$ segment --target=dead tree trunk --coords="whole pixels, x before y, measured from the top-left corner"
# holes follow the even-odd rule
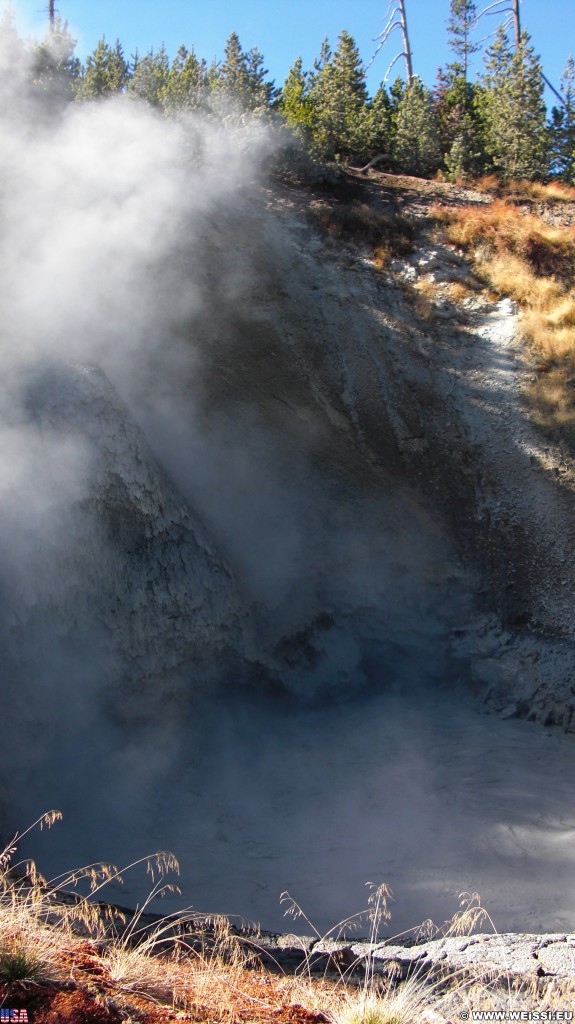
[[[400,58],[405,57],[407,85],[413,80],[412,53],[410,48],[405,5],[405,0],[389,0],[386,16],[387,24],[381,33],[374,38],[378,43],[375,53],[368,65],[370,67],[378,53],[386,43],[391,35],[396,29],[400,29],[402,37],[403,50],[396,55],[389,65],[383,81],[385,83],[393,67]]]
[[[404,53],[406,65],[406,75],[408,85],[412,80],[413,76],[412,59],[412,53],[410,48],[408,31],[405,7],[405,0],[398,0],[399,6],[399,13],[402,35],[403,39]]]
[[[518,50],[521,42],[521,30],[519,4],[521,0],[496,0],[482,10],[477,16],[474,23],[476,24],[485,16],[500,16],[504,14],[508,15],[504,23],[506,29],[513,21],[516,51]]]
[[[519,0],[513,0],[513,15],[515,39],[515,43],[516,51],[519,50],[521,39],[520,13],[519,10]]]

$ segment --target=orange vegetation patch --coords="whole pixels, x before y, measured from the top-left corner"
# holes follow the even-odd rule
[[[173,1021],[186,1021],[194,1024],[273,1024],[328,1024],[329,1018],[319,1011],[309,1010],[299,1004],[282,1003],[278,1006],[243,1006],[229,1007],[220,1013],[210,1006],[193,1006],[185,1011],[148,1001],[142,997],[121,995],[109,996],[96,989],[92,991],[84,988],[69,989],[61,986],[14,984],[0,986],[1,1006],[26,1010],[30,1024],[119,1024],[127,1019],[144,1024],[169,1024]]]
[[[554,227],[532,213],[522,211],[503,200],[496,200],[492,204],[464,211],[436,208],[435,215],[445,226],[449,238],[453,243],[467,247],[484,247],[491,257],[505,255],[514,256],[524,262],[528,270],[538,277],[554,278],[566,288],[572,283],[575,266],[575,227]]]
[[[449,241],[467,250],[472,257],[477,274],[494,295],[511,297],[517,303],[519,311],[518,330],[532,352],[538,372],[527,389],[526,396],[532,420],[557,440],[564,439],[571,446],[575,441],[575,403],[573,385],[575,366],[575,228],[572,224],[562,225],[550,224],[541,217],[504,199],[497,199],[490,205],[462,211],[439,207],[434,210],[436,220]]]
[[[318,1009],[309,1009],[302,1005],[301,998],[311,997],[311,1006],[318,1002],[331,986],[325,981],[305,982],[305,995],[299,982],[280,976],[269,975],[255,968],[223,972],[221,979],[214,976],[211,994],[207,994],[204,984],[197,985],[193,963],[179,993],[177,1002],[161,1000],[146,994],[144,984],[141,991],[127,990],[111,979],[105,962],[94,943],[87,941],[62,949],[60,962],[64,974],[69,972],[69,980],[60,983],[16,981],[0,985],[0,1006],[26,1011],[30,1024],[116,1024],[128,1020],[142,1024],[169,1024],[176,1021],[185,1021],[191,1024],[328,1024],[330,1019]]]
[[[336,240],[369,246],[385,263],[387,256],[408,254],[413,248],[415,233],[414,224],[391,210],[384,211],[375,209],[370,203],[355,200],[350,203],[345,203],[323,199],[311,203],[307,214],[310,225],[320,233]]]
[[[3,1007],[26,1010],[30,1024],[116,1024],[125,1019],[119,1010],[109,1006],[99,996],[80,989],[66,990],[59,986],[40,985],[27,983],[14,983],[0,986],[0,999]]]
[[[523,336],[546,366],[567,360],[571,363],[575,357],[575,291],[572,286],[575,276],[575,227],[554,226],[531,213],[523,211],[503,200],[497,200],[489,206],[462,212],[437,207],[435,214],[449,241],[468,250],[473,257],[476,271],[495,294],[510,297],[518,303],[523,313],[521,328]]]
[[[575,201],[575,188],[559,181],[553,181],[545,184],[540,182],[528,181],[511,181],[503,183],[493,175],[488,175],[474,181],[474,187],[480,190],[494,195],[507,197],[518,201],[536,199],[547,201],[559,200],[568,202]]]

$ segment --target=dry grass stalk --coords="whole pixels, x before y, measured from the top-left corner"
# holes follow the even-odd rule
[[[473,183],[478,190],[499,196],[512,198],[516,200],[530,200],[534,199],[546,201],[575,201],[575,188],[564,183],[557,181],[546,183],[531,181],[511,181],[503,184],[495,175],[485,175]]]
[[[462,210],[439,208],[434,212],[449,241],[472,253],[477,274],[497,297],[505,296],[517,301],[521,311],[520,327],[521,335],[535,356],[540,372],[527,395],[533,420],[547,430],[573,443],[575,439],[575,409],[572,378],[575,368],[575,228],[551,226],[543,219],[499,198],[488,206]],[[566,187],[532,185],[530,193],[575,201],[575,190]]]
[[[417,963],[407,980],[381,969],[376,953],[387,940],[380,939],[381,928],[389,926],[391,893],[388,885],[372,886],[366,910],[336,925],[328,934],[338,939],[365,921],[369,922],[369,955],[341,968],[336,979],[312,977],[311,961],[298,977],[266,972],[258,961],[256,941],[248,949],[224,917],[202,918],[204,932],[198,926],[198,915],[183,913],[150,923],[146,914],[151,900],[173,885],[165,882],[165,872],[178,867],[171,855],[161,853],[146,862],[154,881],[148,898],[126,926],[119,927],[119,915],[90,905],[88,897],[65,898],[61,886],[87,879],[92,892],[99,895],[103,886],[120,875],[110,865],[93,865],[48,884],[30,864],[10,866],[20,835],[0,856],[0,925],[4,941],[0,951],[0,982],[12,984],[23,979],[29,986],[48,980],[73,982],[82,999],[89,993],[104,1006],[107,1000],[123,1008],[122,1014],[140,1018],[143,999],[149,1024],[164,1020],[168,1008],[185,1014],[188,1020],[216,1023],[240,1020],[263,1024],[273,1018],[279,1024],[322,1022],[329,1024],[411,1024],[415,1020],[438,1024],[462,1009],[496,1009],[501,1007],[501,977],[487,971],[471,977],[469,971],[429,972]],[[428,922],[417,932],[418,939],[466,934],[491,924],[476,894],[464,897],[461,910],[440,930]],[[564,985],[542,989],[539,981],[533,980],[532,1004],[559,1009],[574,988]],[[323,938],[294,900],[284,893],[290,913],[305,920],[318,939]],[[505,1005],[514,1006],[515,995],[509,984]],[[57,819],[46,816],[40,824],[50,824]]]

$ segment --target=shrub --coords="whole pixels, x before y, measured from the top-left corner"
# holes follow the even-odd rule
[[[47,963],[34,952],[26,938],[22,937],[11,945],[0,948],[0,982],[11,983],[17,981],[37,981],[45,979],[50,972]]]
[[[333,203],[326,200],[312,204],[307,217],[312,227],[322,234],[340,241],[347,241],[370,247],[383,264],[388,256],[405,255],[412,251],[416,232],[414,224],[406,218],[392,212],[380,212],[367,203],[355,200],[350,203]]]

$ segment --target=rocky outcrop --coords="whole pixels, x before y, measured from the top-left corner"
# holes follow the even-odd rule
[[[575,983],[575,933],[534,934],[482,932],[467,934],[448,933],[429,938],[413,935],[374,940],[349,937],[322,937],[289,933],[280,934],[201,915],[170,919],[144,913],[137,918],[141,932],[152,931],[162,922],[166,941],[185,935],[188,946],[203,951],[216,951],[224,936],[237,944],[259,963],[272,972],[341,979],[350,984],[362,984],[367,979],[375,986],[381,979],[397,984],[410,979],[429,986],[430,996],[444,995],[450,984],[456,990],[474,982],[482,983],[492,993],[523,989],[527,994],[542,993],[547,985],[555,983],[557,993],[562,983]],[[113,926],[120,931],[132,927],[132,911],[106,906],[107,920],[118,922]]]
[[[17,676],[38,671],[48,677],[65,664],[71,690],[90,674],[114,715],[131,722],[151,715],[150,700],[177,700],[184,708],[194,693],[216,685],[231,673],[241,674],[245,654],[246,616],[231,571],[209,541],[206,530],[159,468],[143,435],[101,370],[93,366],[55,363],[27,368],[21,396],[25,429],[51,482],[37,485],[46,507],[38,537],[26,528],[26,508],[21,509],[22,529],[15,529],[13,542],[18,545],[19,559],[4,583],[3,641]],[[68,484],[72,464],[73,487]]]
[[[399,657],[415,667],[408,673],[455,679],[499,712],[572,728],[575,476],[571,459],[549,447],[530,422],[521,391],[533,368],[517,336],[518,312],[511,301],[492,302],[478,293],[457,301],[448,289],[462,280],[477,285],[462,255],[448,246],[427,243],[381,272],[361,248],[318,237],[306,221],[310,199],[275,187],[250,195],[243,210],[222,213],[219,228],[227,243],[207,254],[198,286],[203,298],[192,332],[200,356],[193,369],[197,406],[186,437],[202,428],[210,438],[209,459],[222,465],[223,490],[235,500],[232,463],[247,465],[239,498],[240,518],[254,523],[249,545],[236,519],[232,523],[202,466],[187,493],[205,512],[260,612],[259,633],[275,649],[284,677],[301,693],[352,688],[368,679],[389,680]],[[176,465],[170,431],[148,407],[148,423],[170,471]],[[264,563],[272,585],[260,588]],[[230,299],[222,285],[229,279],[235,283]]]
[[[572,468],[542,448],[521,403],[521,382],[530,369],[516,339],[517,312],[509,302],[491,303],[477,297],[456,303],[448,289],[470,271],[461,255],[443,244],[425,245],[380,273],[358,248],[336,246],[314,234],[305,219],[309,198],[259,186],[237,205],[213,216],[199,267],[194,265],[195,311],[174,339],[132,378],[110,361],[110,373],[121,382],[125,406],[101,371],[90,367],[41,367],[26,384],[28,428],[56,478],[74,448],[73,485],[54,502],[47,544],[24,538],[21,558],[5,588],[5,645],[16,664],[27,660],[43,633],[58,637],[60,650],[90,650],[112,690],[120,678],[125,692],[177,691],[184,677],[186,693],[227,678],[280,682],[301,697],[344,693],[406,675],[459,681],[500,712],[573,728],[572,604],[575,596]],[[424,313],[416,306],[422,281],[434,289]]]
[[[441,976],[455,978],[459,982],[473,978],[504,988],[510,984],[524,983],[541,979],[575,980],[575,934],[532,935],[526,934],[474,934],[467,936],[451,936],[422,941],[413,940],[377,942],[325,939],[292,935],[277,936],[269,932],[253,937],[253,946],[267,967],[277,966],[287,971],[310,970],[312,974],[334,974],[358,981],[367,975],[400,981],[412,977],[435,984]]]

